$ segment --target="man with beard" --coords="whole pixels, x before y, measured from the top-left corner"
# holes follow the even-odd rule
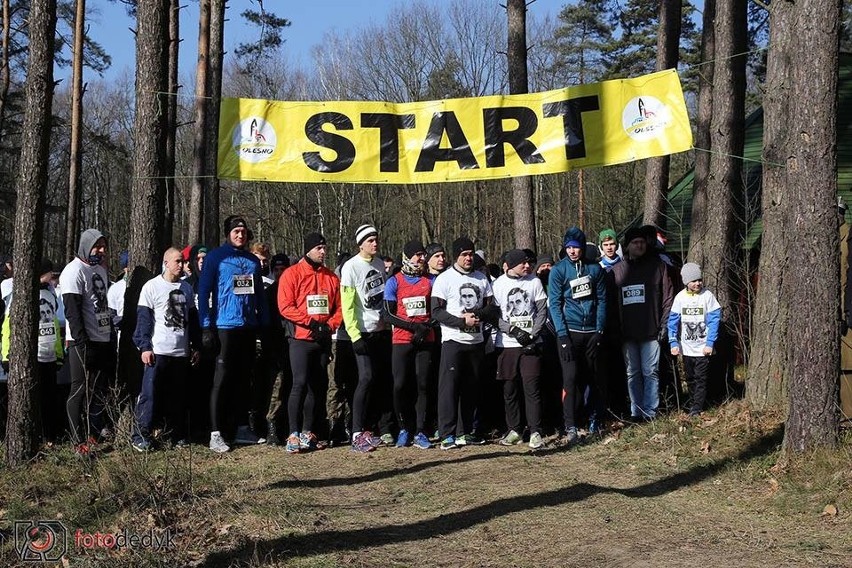
[[[249,230],[242,216],[230,216],[225,219],[223,228],[227,239],[224,244],[210,252],[205,259],[199,283],[198,306],[204,349],[217,354],[213,383],[210,399],[210,414],[211,432],[209,448],[220,454],[231,450],[221,434],[225,424],[222,405],[226,401],[230,402],[237,427],[234,444],[257,444],[260,440],[249,428],[250,375],[254,365],[256,333],[269,324],[268,304],[265,298],[260,263],[247,249]]]
[[[134,343],[141,353],[141,358],[144,368],[141,391],[135,407],[136,426],[133,432],[132,445],[137,451],[144,452],[151,449],[151,431],[156,413],[164,416],[174,444],[179,447],[187,444],[186,431],[187,400],[186,383],[190,362],[196,363],[198,359],[197,349],[200,338],[200,330],[191,288],[187,282],[182,280],[184,261],[181,251],[170,247],[164,254],[162,275],[149,280],[142,288],[137,309],[137,323],[133,338]],[[156,408],[155,400],[164,402],[166,408],[162,410]]]
[[[101,265],[107,253],[107,241],[99,230],[88,229],[81,234],[76,257],[64,268],[60,276],[60,287],[62,291],[67,326],[66,335],[70,366],[71,388],[66,406],[71,438],[77,454],[83,457],[90,457],[97,438],[106,424],[103,410],[108,387],[115,367],[115,354],[111,346],[112,322],[109,312],[106,295],[108,276],[105,268]]]
[[[355,234],[359,252],[342,266],[341,273],[341,301],[345,326],[352,343],[358,370],[358,382],[354,395],[352,412],[353,420],[352,450],[363,453],[371,451],[382,442],[388,444],[393,443],[393,435],[390,430],[392,414],[390,401],[391,385],[387,356],[390,350],[390,334],[380,317],[386,274],[382,260],[377,257],[378,245],[378,232],[373,226],[366,224],[359,227]],[[381,418],[381,439],[375,438],[370,430],[372,421],[370,414],[370,408],[376,408]]]

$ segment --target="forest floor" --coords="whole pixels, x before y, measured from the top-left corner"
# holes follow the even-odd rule
[[[754,413],[734,401],[693,420],[675,414],[644,425],[628,426],[570,449],[552,440],[543,450],[533,451],[524,445],[507,448],[494,444],[448,451],[384,448],[363,456],[342,447],[288,456],[281,447],[242,447],[220,457],[201,446],[141,454],[121,445],[90,464],[76,460],[67,447],[50,448],[25,471],[0,470],[0,525],[5,541],[0,552],[0,566],[18,565],[14,520],[59,520],[67,531],[67,550],[61,566],[329,567],[334,566],[553,566],[568,567],[793,566],[852,567],[852,436],[845,433],[839,450],[779,463],[782,427],[777,417]],[[170,547],[162,549],[86,549],[78,532],[171,535]]]

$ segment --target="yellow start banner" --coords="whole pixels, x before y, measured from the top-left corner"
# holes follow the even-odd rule
[[[602,82],[531,94],[490,96],[407,103],[338,101],[316,102],[290,102],[237,98],[223,98],[220,114],[218,178],[225,179],[291,182],[336,182],[378,184],[403,184],[492,179],[563,172],[579,168],[617,164],[689,150],[692,146],[692,135],[679,78],[673,69],[635,78]]]

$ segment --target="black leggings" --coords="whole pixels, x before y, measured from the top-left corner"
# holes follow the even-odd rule
[[[390,333],[385,331],[361,335],[368,345],[368,355],[355,355],[358,371],[358,382],[354,393],[352,409],[353,433],[368,430],[378,418],[381,434],[391,433],[393,415],[392,410],[392,400],[391,374],[387,362],[388,349],[390,345]]]
[[[321,392],[322,381],[327,370],[328,360],[328,354],[319,343],[312,341],[289,339],[289,355],[293,380],[288,402],[289,432],[313,432],[315,418],[325,405]]]
[[[71,439],[74,444],[83,443],[90,434],[96,436],[107,423],[105,409],[108,393],[115,367],[115,355],[112,343],[87,341],[83,346],[70,341],[68,349],[68,362],[70,366],[71,388],[66,404],[66,409]]]
[[[426,343],[419,346],[408,344],[394,344],[392,348],[393,390],[394,408],[399,426],[411,433],[425,433],[427,407],[429,399],[429,385],[431,361],[432,343]]]
[[[254,366],[255,348],[255,330],[250,328],[238,328],[236,329],[218,329],[220,349],[216,358],[212,389],[210,395],[210,415],[211,431],[221,431],[225,425],[222,404],[226,400],[231,402],[237,426],[247,425],[250,394],[250,374]]]

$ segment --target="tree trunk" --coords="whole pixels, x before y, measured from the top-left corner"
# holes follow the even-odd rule
[[[646,171],[645,202],[643,223],[665,228],[666,224],[665,213],[669,176],[670,156],[663,156],[647,160]],[[658,71],[677,67],[682,11],[681,0],[662,0],[660,4],[659,17],[659,31],[657,39],[657,58],[656,67]]]
[[[163,243],[170,245],[176,242],[174,235],[175,213],[176,134],[177,124],[178,92],[180,88],[178,71],[180,34],[179,18],[180,14],[180,0],[170,0],[169,15],[168,85],[168,100],[165,142],[164,180],[165,184],[165,211],[163,232]]]
[[[83,48],[85,32],[85,0],[76,0],[75,21],[73,36],[72,82],[71,91],[71,118],[68,202],[66,229],[66,237],[65,260],[72,259],[75,255],[75,249],[79,233],[80,211],[82,184],[82,99],[84,92],[82,79],[83,73]]]
[[[691,226],[688,259],[704,267],[706,257],[705,246],[708,227],[708,208],[707,182],[710,170],[711,124],[713,113],[713,94],[715,43],[715,24],[716,0],[705,0],[702,26],[701,62],[705,62],[699,67],[699,88],[695,143],[695,157]]]
[[[837,443],[839,351],[839,326],[837,322],[837,308],[840,304],[838,255],[807,254],[817,250],[838,251],[836,115],[840,10],[841,0],[807,0],[788,4],[789,11],[773,12],[771,17],[785,19],[781,24],[795,27],[788,54],[807,57],[792,68],[789,114],[772,118],[786,121],[793,135],[787,138],[786,182],[788,205],[785,209],[784,224],[794,262],[783,282],[782,292],[787,305],[796,307],[789,312],[788,329],[795,333],[786,344],[790,368],[789,407],[783,444],[784,454],[799,453],[821,447],[834,447]],[[783,3],[772,2],[772,9]]]
[[[138,3],[137,16],[136,59],[136,94],[134,172],[130,209],[130,257],[135,265],[143,266],[158,274],[163,250],[161,228],[164,212],[165,190],[165,147],[167,114],[161,110],[167,108],[169,96],[165,93],[168,87],[169,12],[170,0],[150,0]]]
[[[711,145],[713,152],[710,156],[709,176],[707,180],[707,218],[713,221],[706,227],[705,255],[702,266],[705,284],[713,290],[723,309],[723,316],[727,327],[734,320],[735,298],[733,287],[733,266],[738,257],[736,244],[735,203],[734,194],[743,194],[742,161],[744,135],[746,57],[742,55],[746,50],[747,19],[746,0],[729,0],[718,4],[716,11],[715,33],[716,37],[711,129]]]
[[[523,94],[528,92],[527,61],[526,30],[526,0],[508,0],[507,4],[508,20],[508,44],[507,59],[510,94]],[[520,248],[528,248],[536,251],[536,237],[534,210],[534,187],[532,177],[528,176],[512,178],[515,238],[515,245]]]
[[[217,175],[218,167],[218,136],[220,104],[221,100],[224,48],[224,29],[226,5],[226,0],[211,0],[209,49],[208,90],[211,98],[207,107],[207,122],[208,130],[206,156],[206,172],[208,176],[204,201],[204,236],[206,244],[214,246],[223,239],[219,225],[220,187]]]
[[[787,354],[789,306],[782,294],[785,277],[798,262],[789,265],[787,237],[788,228],[784,227],[784,213],[790,193],[787,189],[788,140],[796,137],[788,118],[791,114],[790,105],[792,68],[797,57],[787,50],[795,34],[789,19],[790,5],[784,1],[770,5],[770,35],[772,48],[768,51],[765,95],[763,105],[764,114],[762,188],[762,231],[758,281],[756,294],[746,390],[747,400],[757,409],[779,406],[785,401],[789,372]]]
[[[17,299],[11,314],[10,371],[8,382],[8,412],[5,445],[6,464],[10,467],[22,466],[37,453],[40,419],[38,363],[37,358],[38,281],[37,269],[42,252],[44,214],[53,90],[53,60],[56,23],[56,0],[32,0],[29,17],[29,59],[25,91],[26,95],[24,121],[22,129],[22,144],[16,188],[17,197],[14,247],[15,277],[13,284],[13,293]]]
[[[10,0],[2,0],[2,38],[0,38],[0,135],[2,135],[3,127],[5,119],[6,105],[10,84],[10,63],[9,48],[11,29],[11,23]]]
[[[193,176],[190,192],[190,208],[188,230],[188,243],[193,244],[202,242],[204,229],[204,203],[208,181],[205,170],[206,162],[205,153],[207,149],[206,137],[208,133],[208,127],[207,123],[209,115],[207,108],[210,98],[208,77],[210,41],[210,20],[211,0],[200,0],[199,11],[198,57],[196,68],[196,80],[194,106],[195,121],[194,126],[193,153]]]

